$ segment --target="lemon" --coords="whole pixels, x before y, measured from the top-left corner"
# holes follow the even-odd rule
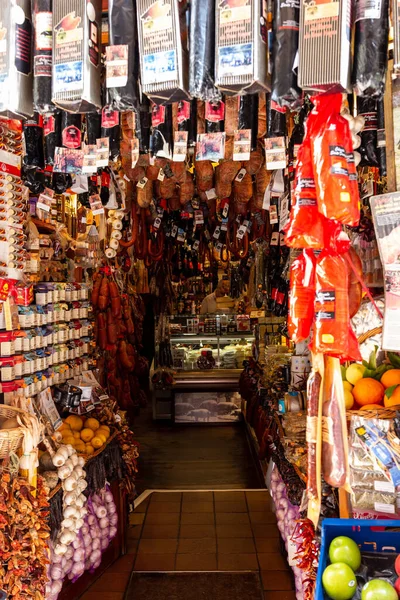
[[[83,421],[80,416],[74,415],[70,415],[65,419],[65,423],[68,423],[73,431],[81,431],[83,427]]]
[[[349,383],[353,385],[355,385],[358,381],[362,379],[365,371],[365,367],[361,364],[357,363],[353,363],[347,368],[346,373],[346,378]]]
[[[91,455],[94,453],[94,447],[90,444],[86,444],[86,454]]]
[[[343,381],[343,386],[344,390],[346,390],[350,392],[352,391],[353,387],[353,385],[347,381]]]
[[[94,437],[94,432],[92,429],[88,428],[84,428],[80,433],[80,436],[83,441],[87,443],[88,442]]]
[[[86,419],[85,424],[84,423],[85,428],[89,428],[95,431],[99,428],[100,424],[98,420],[94,418],[90,417],[91,418]]]
[[[101,448],[103,445],[103,439],[100,437],[96,435],[96,436],[92,438],[91,442],[92,446],[96,449]]]
[[[80,438],[80,433],[79,431],[75,431],[74,430],[73,435],[74,438],[79,440]]]
[[[64,444],[68,445],[69,444],[73,446],[75,445],[75,439],[72,434],[71,436],[63,438],[63,440]]]
[[[346,410],[350,410],[353,407],[354,403],[354,398],[351,392],[350,391],[345,389],[344,392],[345,406]]]

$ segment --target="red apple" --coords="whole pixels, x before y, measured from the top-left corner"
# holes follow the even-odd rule
[[[396,581],[394,586],[399,596],[400,599],[400,576]]]
[[[395,569],[396,573],[400,578],[400,554],[399,554],[396,559],[395,564]]]

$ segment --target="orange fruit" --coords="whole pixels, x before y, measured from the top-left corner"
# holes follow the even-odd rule
[[[392,392],[389,398],[385,393],[384,402],[385,407],[391,407],[395,406],[400,405],[400,385],[397,385],[392,391]]]
[[[380,381],[385,388],[386,389],[393,386],[398,385],[400,384],[400,369],[392,369],[390,370],[385,372],[382,376]]]
[[[85,429],[86,428],[89,428],[95,431],[99,428],[100,424],[98,420],[94,418],[90,417],[91,418],[87,418],[84,424]]]
[[[369,404],[361,407],[360,410],[373,410],[378,408],[382,408],[382,405],[378,404]]]
[[[379,382],[372,378],[361,378],[355,385],[352,391],[352,393],[357,403],[361,406],[372,404],[378,404],[382,403],[385,391],[383,385]]]
[[[80,439],[80,432],[76,431],[73,432],[73,437],[76,439]]]

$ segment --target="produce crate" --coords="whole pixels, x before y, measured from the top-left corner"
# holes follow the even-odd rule
[[[379,552],[400,553],[400,520],[368,520],[346,519],[325,519],[322,524],[322,529],[320,555],[317,578],[315,600],[326,600],[327,596],[324,592],[322,584],[322,575],[326,567],[329,563],[329,558],[328,554],[331,541],[338,536],[344,535],[354,540],[359,546],[361,551],[370,552]],[[391,531],[390,528],[394,528],[398,531]]]

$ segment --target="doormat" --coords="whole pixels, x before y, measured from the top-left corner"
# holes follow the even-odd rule
[[[258,573],[219,573],[215,572],[207,573],[138,573],[133,571],[123,600],[245,600],[262,600],[263,596]]]

